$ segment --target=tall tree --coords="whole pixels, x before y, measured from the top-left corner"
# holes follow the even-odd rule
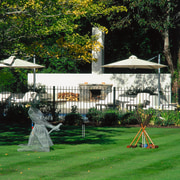
[[[172,76],[174,76],[175,69],[177,68],[177,60],[174,60],[171,53],[170,49],[172,45],[172,40],[170,36],[170,30],[177,27],[177,17],[175,21],[175,18],[178,13],[178,0],[158,0],[160,1],[154,0],[123,0],[123,5],[127,7],[128,11],[124,16],[119,16],[121,17],[116,16],[116,14],[111,14],[109,18],[109,22],[111,27],[111,29],[119,29],[121,30],[128,27],[132,28],[132,27],[136,28],[138,26],[137,25],[142,28],[142,31],[146,32],[152,29],[152,30],[156,31],[161,35],[162,39],[164,42],[164,48],[163,52],[166,59]],[[119,1],[115,1],[117,6],[119,3]]]
[[[87,62],[96,61],[92,57],[91,53],[92,49],[99,51],[100,45],[95,37],[91,38],[91,26],[99,26],[102,30],[106,31],[106,28],[97,23],[100,16],[111,14],[113,12],[119,12],[128,10],[123,6],[112,6],[111,1],[99,0],[95,1],[91,0],[55,0],[51,1],[47,0],[24,0],[18,1],[8,0],[1,3],[0,12],[0,46],[1,44],[0,56],[7,55],[14,53],[22,56],[35,54],[39,57],[48,59],[49,63],[50,71],[57,66],[55,64],[59,62],[67,62],[70,66],[74,66],[76,63],[69,63],[73,61],[76,62],[80,61]]]

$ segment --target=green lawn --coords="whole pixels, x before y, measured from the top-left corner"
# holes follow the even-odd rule
[[[139,180],[143,179],[154,180],[158,179],[161,180],[180,180],[180,128],[145,128],[156,146],[159,145],[159,149],[133,148],[125,148],[129,145],[139,129],[135,127],[131,128],[115,127],[117,128],[105,127],[86,127],[86,138],[81,138],[81,127],[73,127],[63,126],[61,131],[52,133],[51,137],[55,145],[52,148],[51,152],[17,152],[18,144],[27,143],[30,131],[30,128],[10,126],[10,127],[1,125],[0,136],[0,179],[5,180],[41,180],[72,179],[81,180],[90,179],[95,180],[106,179],[111,180],[115,179],[128,180]]]

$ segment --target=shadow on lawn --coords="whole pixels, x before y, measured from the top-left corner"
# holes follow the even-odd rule
[[[56,144],[84,144],[82,143],[91,144],[115,144],[115,142],[112,138],[113,136],[117,136],[118,133],[119,137],[123,131],[119,129],[120,130],[109,128],[98,128],[96,127],[86,126],[85,135],[84,139],[82,136],[82,127],[80,126],[62,126],[61,131],[59,132],[53,132],[52,136],[51,137],[55,145]]]
[[[80,126],[61,126],[61,130],[57,132],[53,131],[50,135],[54,144],[81,144],[85,143],[90,144],[114,144],[115,142],[112,137],[117,135],[120,136],[123,131],[121,128],[117,129],[118,128],[110,128],[106,127],[100,128],[96,127],[86,126],[85,134],[85,138],[82,137],[82,127]],[[28,143],[28,139],[31,131],[31,127],[30,126],[10,125],[1,124],[0,134],[1,136],[0,141],[0,145],[13,145],[26,144]]]
[[[28,135],[30,134],[31,128],[23,125],[17,125],[13,124],[11,125],[4,124],[0,124],[0,137],[1,135],[0,141],[0,145],[14,145],[18,144],[27,143],[28,138],[27,134]]]

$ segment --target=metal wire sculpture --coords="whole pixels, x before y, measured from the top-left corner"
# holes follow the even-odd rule
[[[53,125],[46,121],[43,114],[39,109],[32,107],[31,106],[28,112],[29,116],[34,124],[34,127],[33,127],[29,137],[29,140],[27,145],[20,145],[21,148],[17,150],[20,151],[32,151],[49,152],[50,150],[50,146],[54,145],[53,144],[49,134],[53,131],[57,131],[61,130],[59,129],[62,124],[63,123],[60,123],[56,126]],[[49,133],[46,127],[51,128],[50,132],[49,130]]]

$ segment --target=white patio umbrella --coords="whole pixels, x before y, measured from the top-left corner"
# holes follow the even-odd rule
[[[30,69],[39,68],[43,68],[45,67],[34,63],[29,62],[24,60],[18,59],[14,56],[10,56],[8,59],[2,60],[0,62],[0,67],[4,67],[15,68],[21,68]]]
[[[135,56],[133,55],[131,56],[127,59],[119,61],[105,65],[101,66],[103,67],[110,68],[122,68],[139,69],[158,69],[163,68],[168,66],[158,63],[150,62],[145,60],[139,59]],[[160,107],[160,74],[159,72],[158,85],[158,91],[159,101],[158,103]]]
[[[139,59],[135,56],[133,55],[131,56],[127,59],[119,61],[105,65],[101,66],[103,67],[112,68],[123,68],[138,69],[138,68],[143,69],[156,69],[160,68],[167,67],[166,65],[162,65],[162,64],[155,63],[140,59]]]
[[[2,60],[0,62],[0,67],[5,68],[5,67],[8,68],[20,68],[31,69],[40,68],[44,68],[44,66],[29,62],[28,61],[19,59],[14,56],[10,56],[8,59]],[[34,91],[35,89],[35,83],[36,85],[35,80],[35,70],[34,73]]]

